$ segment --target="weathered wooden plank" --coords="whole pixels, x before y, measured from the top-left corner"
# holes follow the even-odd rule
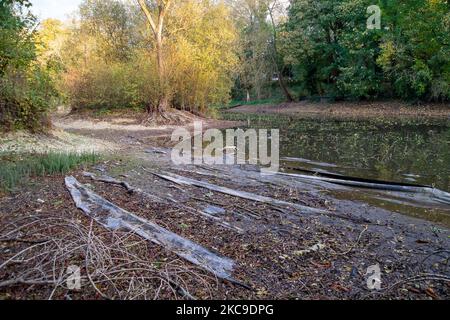
[[[225,221],[220,217],[212,215],[207,212],[194,208],[188,206],[178,202],[175,198],[168,198],[172,205],[182,210],[192,213],[201,215],[204,218],[211,221],[227,229],[240,233],[244,233],[243,229],[229,223]],[[101,177],[97,177],[95,174],[88,172],[84,172],[83,175],[92,179],[98,181],[106,183],[110,183],[122,186],[130,193],[139,193],[157,202],[163,203],[167,203],[166,199],[161,198],[143,191],[142,189],[132,187],[131,185],[124,181],[118,180],[109,176],[103,175]]]
[[[194,242],[180,236],[154,223],[137,216],[134,214],[123,209],[101,197],[90,190],[77,181],[72,175],[65,178],[65,183],[77,207],[90,217],[103,226],[109,229],[125,228],[134,232],[144,238],[157,244],[162,246],[194,264],[195,264],[214,274],[218,277],[239,284],[232,276],[233,269],[235,264],[233,260],[216,254]]]
[[[394,183],[390,184],[387,182],[372,182],[360,181],[348,179],[341,179],[317,176],[287,173],[283,173],[279,172],[278,175],[287,176],[307,180],[317,180],[340,185],[372,189],[388,191],[406,192],[413,193],[418,193],[427,194],[431,196],[431,198],[441,203],[450,204],[450,193],[431,187],[427,186],[423,186],[405,185],[398,183]]]
[[[327,213],[326,210],[310,207],[298,204],[276,199],[247,192],[228,188],[216,185],[203,181],[196,180],[178,175],[170,173],[166,173],[162,174],[146,170],[161,178],[178,184],[185,185],[190,185],[205,188],[214,191],[258,202],[266,203],[271,205],[289,207],[297,209],[304,213]]]

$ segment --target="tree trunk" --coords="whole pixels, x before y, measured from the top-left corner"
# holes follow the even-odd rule
[[[278,62],[278,51],[276,41],[277,43],[277,36],[276,25],[273,16],[273,7],[269,7],[268,9],[271,22],[272,26],[273,44],[272,48],[273,50],[272,57],[278,76],[278,80],[280,87],[282,90],[285,97],[288,102],[292,102],[295,100],[294,99],[286,85],[283,75],[282,76],[283,67],[280,67],[279,63]]]
[[[294,99],[288,89],[284,81],[284,79],[281,71],[278,71],[278,80],[280,87],[282,90],[285,96],[287,101],[289,102],[293,102],[294,100]]]
[[[153,33],[156,45],[157,68],[159,84],[159,96],[157,106],[152,106],[150,102],[147,106],[147,111],[150,116],[161,116],[166,119],[165,112],[169,106],[169,98],[166,89],[166,80],[163,57],[163,32],[164,18],[171,3],[171,0],[156,0],[156,6],[157,10],[156,15],[157,20],[155,20],[145,0],[137,0],[144,14],[145,15]]]
[[[157,57],[158,73],[161,79],[163,76],[164,70],[162,52],[162,38],[161,34],[157,34],[155,37],[156,43],[157,53]]]
[[[162,45],[162,35],[158,32],[155,36],[157,53],[157,62],[158,72],[159,84],[160,96],[158,102],[157,111],[159,115],[162,115],[168,107],[169,103],[165,87],[166,85],[165,80],[165,74],[163,58]]]

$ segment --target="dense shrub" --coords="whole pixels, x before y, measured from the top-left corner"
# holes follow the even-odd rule
[[[47,111],[57,93],[47,72],[37,62],[35,51],[35,41],[31,30],[35,21],[33,16],[25,12],[29,1],[22,0],[16,1],[10,0],[0,2],[0,121],[0,131],[19,129],[28,129],[37,130],[48,125]]]
[[[136,83],[132,68],[130,65],[123,63],[107,63],[100,61],[83,70],[69,69],[65,76],[66,83],[65,88],[68,99],[73,109],[89,108],[91,109],[100,108],[125,108],[134,106],[139,103],[139,98],[136,91]]]
[[[33,131],[45,129],[50,125],[47,112],[52,104],[52,100],[58,95],[47,73],[43,71],[38,67],[33,67],[26,71],[12,71],[5,74],[0,81],[1,85],[0,98],[0,122],[5,130],[28,129]]]

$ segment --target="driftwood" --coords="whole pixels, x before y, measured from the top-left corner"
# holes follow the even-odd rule
[[[130,186],[127,182],[115,179],[109,176],[103,175],[99,177],[98,178],[95,174],[88,172],[83,172],[83,176],[88,177],[96,181],[100,181],[101,182],[115,184],[123,187],[130,193],[132,193],[138,191],[138,190]]]
[[[326,177],[314,175],[307,175],[287,173],[278,172],[277,174],[280,175],[303,179],[323,181],[325,182],[347,186],[357,187],[389,191],[405,192],[410,193],[416,193],[429,194],[435,200],[442,203],[450,204],[450,194],[441,190],[427,186],[414,185],[410,185],[398,183],[392,183],[381,181],[376,181],[370,182],[366,179],[353,178],[357,180],[352,180],[349,178],[343,179]]]
[[[276,199],[247,192],[243,191],[236,190],[212,184],[207,182],[195,180],[190,178],[185,177],[174,174],[167,173],[163,174],[157,173],[149,170],[145,170],[163,179],[182,185],[190,185],[205,188],[217,192],[233,196],[258,202],[266,203],[275,206],[291,207],[299,210],[303,213],[327,213],[326,210],[319,209],[285,201]]]
[[[144,151],[146,153],[152,153],[163,154],[165,155],[169,152],[163,149],[162,148],[152,147],[153,148],[149,148]]]
[[[296,162],[307,163],[313,165],[318,165],[324,167],[333,167],[331,168],[337,167],[337,165],[330,163],[313,161],[308,159],[302,158],[287,157],[283,157],[279,159],[282,160],[289,162]]]
[[[77,207],[90,217],[103,226],[109,229],[124,228],[132,231],[146,239],[160,245],[192,263],[197,265],[212,273],[218,277],[234,283],[241,284],[231,277],[235,262],[233,260],[225,257],[220,256],[197,244],[172,232],[121,208],[101,197],[90,190],[80,183],[72,176],[65,177],[65,183]]]
[[[154,201],[162,203],[168,203],[164,200],[170,201],[172,205],[182,210],[192,213],[201,215],[204,219],[210,220],[227,229],[235,231],[239,233],[244,233],[244,230],[225,221],[221,218],[213,215],[209,213],[204,210],[200,210],[180,203],[175,199],[170,197],[166,199],[161,198],[143,191],[141,189],[132,187],[131,185],[124,181],[118,180],[109,176],[104,175],[98,178],[95,174],[88,172],[84,172],[83,175],[92,179],[98,181],[106,183],[110,183],[122,186],[130,193],[139,193],[146,197],[151,199]]]

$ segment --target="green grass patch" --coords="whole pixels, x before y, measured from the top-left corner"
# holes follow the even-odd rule
[[[99,160],[99,156],[94,153],[84,153],[80,154],[76,153],[70,153],[51,152],[43,154],[24,154],[16,155],[6,154],[0,155],[0,190],[12,191],[25,179],[32,177],[67,173],[71,170],[83,164],[93,164]]]

